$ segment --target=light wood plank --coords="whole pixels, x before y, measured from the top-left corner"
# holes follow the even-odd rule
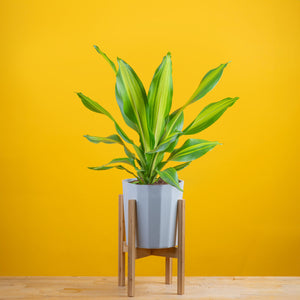
[[[178,215],[178,248],[177,269],[177,293],[178,295],[182,295],[184,294],[184,290],[185,268],[185,201],[183,200],[178,200],[178,209],[177,207]]]
[[[136,277],[136,297],[140,300],[186,299],[201,300],[292,300],[300,300],[300,277],[186,277],[185,295],[177,296],[174,292],[176,285],[176,277],[174,277],[173,284],[168,286],[164,284],[165,277]],[[48,299],[75,300],[126,299],[127,291],[126,287],[118,287],[118,281],[117,277],[79,277],[75,276],[65,277],[53,277],[49,276],[41,277],[0,277],[0,300],[25,299],[44,300]]]
[[[168,257],[166,257],[165,262],[165,283],[168,284],[172,284],[172,258]]]
[[[135,293],[135,257],[136,251],[135,242],[136,220],[136,200],[129,200],[128,207],[128,295],[129,297],[133,297]]]
[[[127,246],[126,241],[124,241],[123,244],[123,252],[128,252],[128,244]]]
[[[119,240],[118,245],[118,285],[121,286],[125,286],[125,254],[123,251],[123,244],[125,240],[125,229],[124,214],[123,195],[119,195],[119,211],[118,216],[119,214],[118,231]]]
[[[174,247],[170,248],[155,249],[151,249],[151,255],[160,256],[175,258],[177,258],[178,254],[178,248]]]
[[[136,248],[136,254],[135,258],[137,259],[146,257],[151,255],[151,249],[140,248]]]

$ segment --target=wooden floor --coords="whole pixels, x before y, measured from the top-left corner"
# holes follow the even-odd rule
[[[186,277],[186,290],[185,295],[179,297],[176,293],[176,278],[173,279],[172,285],[164,285],[164,277],[136,277],[136,299],[207,299],[214,300],[242,299],[291,300],[300,300],[300,277]],[[94,299],[123,299],[127,298],[127,287],[118,287],[117,277],[0,277],[0,299],[63,299],[85,299],[89,300]]]

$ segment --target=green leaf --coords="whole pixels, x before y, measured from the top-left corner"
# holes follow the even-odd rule
[[[166,119],[171,109],[173,92],[172,69],[171,55],[169,52],[163,59],[161,64],[157,69],[152,80],[149,90],[148,94],[149,108],[149,113],[150,127],[153,134],[154,134],[155,146],[157,145],[165,129]]]
[[[98,170],[96,171],[102,170],[106,170],[110,169],[115,168],[126,171],[127,172],[132,175],[136,178],[137,176],[132,172],[126,168],[121,165],[109,166],[103,165],[105,166],[93,167],[87,167],[92,170]]]
[[[166,165],[167,161],[162,161],[164,162],[160,162],[157,166],[157,168],[156,166],[157,170],[160,170]]]
[[[86,137],[89,141],[97,144],[101,142],[108,144],[118,143],[119,144],[124,145],[123,141],[121,139],[118,135],[111,135],[107,137],[100,137],[94,136],[87,135],[83,136]]]
[[[133,160],[130,159],[125,157],[126,158],[116,158],[110,161],[109,164],[120,163],[125,163],[131,165],[133,165]]]
[[[169,147],[172,142],[174,142],[179,135],[179,133],[177,132],[175,132],[162,141],[156,148],[151,151],[148,152],[149,154],[154,153],[165,151]]]
[[[135,154],[133,153],[124,145],[124,150],[126,154],[128,157],[129,158],[135,160],[136,158]]]
[[[180,164],[176,166],[174,166],[174,169],[177,171],[179,171],[183,169],[189,165],[190,165],[191,162],[185,162],[187,163]]]
[[[97,169],[98,171],[99,167],[101,169],[104,167],[106,167],[112,164],[121,163],[125,163],[131,165],[132,165],[132,160],[129,160],[131,159],[124,157],[126,158],[116,158],[112,160],[108,163],[102,166],[98,167],[88,167],[92,169]]]
[[[188,162],[174,166],[172,167],[177,171],[178,171],[182,170],[189,165],[190,165],[191,162]],[[165,166],[168,161],[162,161],[164,162],[160,162],[157,166],[157,169],[160,170]]]
[[[131,159],[135,159],[135,155],[128,149],[122,140],[118,135],[114,134],[107,137],[100,137],[96,136],[84,135],[84,137],[88,139],[91,142],[97,144],[101,142],[108,144],[112,144],[116,143],[122,145],[127,156]]]
[[[178,143],[179,139],[181,135],[182,134],[178,135],[174,141],[170,144],[169,145],[164,151],[167,152],[171,153],[174,149]]]
[[[115,88],[117,101],[124,119],[128,126],[129,126],[138,132],[140,136],[141,142],[146,152],[150,151],[150,137],[147,118],[147,98],[146,93],[142,84],[140,80],[132,68],[126,63],[122,60],[118,58],[119,69],[117,73],[116,90]]]
[[[172,152],[178,141],[179,138],[182,133],[181,132],[183,125],[184,119],[184,115],[182,111],[178,114],[178,118],[177,116],[178,110],[176,110],[167,118],[166,132],[158,146],[153,150],[148,153],[150,153],[163,152],[161,151],[168,152]],[[169,134],[169,129],[171,125],[172,127],[172,132],[171,130]],[[173,119],[176,117],[176,120]]]
[[[116,130],[118,133],[122,138],[122,139],[128,143],[133,144],[133,142],[121,128],[117,123],[117,122],[114,121],[115,126]]]
[[[214,88],[220,79],[222,75],[224,69],[227,65],[228,63],[224,64],[222,64],[218,67],[209,71],[203,78],[200,83],[198,87],[191,97],[185,105],[186,106],[193,103],[197,101],[207,94],[208,92]]]
[[[102,165],[104,166],[94,167],[88,167],[89,169],[94,170],[106,170],[114,168],[114,166],[110,166]]]
[[[117,70],[115,65],[108,57],[104,52],[102,52],[98,46],[94,45],[94,47],[99,54],[102,55],[103,58],[109,63],[113,70],[114,70],[115,74],[117,74]]]
[[[164,157],[164,152],[158,152],[160,153],[156,153],[149,156],[151,156],[151,163],[149,175],[150,179],[149,177],[150,184],[153,183],[153,179],[154,180],[156,175],[155,171],[157,167],[162,161]]]
[[[172,113],[168,118],[167,125],[167,131],[171,126],[172,123],[172,131],[181,131],[183,127],[184,119],[184,114],[182,110],[180,109],[178,109]]]
[[[181,191],[183,192],[184,191],[180,188],[178,180],[178,176],[176,171],[174,168],[170,167],[171,168],[166,169],[163,171],[156,170],[160,177],[162,179],[167,183],[175,187]]]
[[[216,142],[212,142],[204,140],[198,139],[188,139],[180,148],[176,149],[173,151],[168,159],[168,161],[190,162],[202,156],[219,144],[221,143]]]
[[[137,177],[140,182],[141,183],[145,184],[146,183],[145,176],[145,171],[143,170],[137,170],[138,177]]]
[[[108,163],[104,165],[96,167],[88,167],[89,169],[96,170],[107,170],[112,168],[116,168],[119,169],[124,170],[133,175],[136,177],[136,175],[132,172],[124,167],[125,166],[119,165],[115,165],[111,166],[112,164],[125,163],[130,165],[136,168],[135,163],[134,165],[134,160],[129,158],[115,158]]]
[[[81,100],[85,107],[86,107],[90,110],[97,113],[103,114],[107,116],[111,119],[114,120],[110,113],[106,110],[99,104],[91,99],[80,92],[76,94],[78,95],[78,96]]]
[[[114,167],[120,170],[123,170],[134,176],[134,178],[137,178],[137,175],[132,172],[123,166],[122,165],[118,165]]]
[[[133,142],[121,128],[109,112],[106,110],[99,104],[88,97],[81,93],[77,93],[83,104],[90,110],[94,112],[106,115],[108,117],[114,122],[115,126],[116,129],[120,136],[128,143],[133,144]]]
[[[177,144],[182,133],[181,131],[183,127],[184,119],[184,112],[179,109],[175,111],[170,115],[170,120],[167,125],[167,131],[169,127],[172,123],[172,130],[175,134],[177,132],[178,134],[175,140],[170,143],[167,148],[165,148],[164,152],[172,152]]]
[[[136,167],[134,159],[129,157],[130,158],[126,158],[127,157],[123,158],[116,158],[111,161],[110,162],[109,164],[121,163],[125,163],[130,165],[136,169],[137,171],[137,167]]]
[[[188,135],[198,133],[211,125],[218,120],[227,109],[229,107],[233,105],[233,104],[240,98],[237,97],[233,98],[226,98],[220,101],[213,103],[210,104],[203,109],[196,118],[183,132],[184,135]]]
[[[135,150],[140,161],[142,167],[145,169],[147,168],[147,164],[144,153],[142,151],[139,147],[134,144],[133,146]]]

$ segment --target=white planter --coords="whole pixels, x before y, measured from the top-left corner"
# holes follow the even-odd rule
[[[136,246],[140,248],[158,249],[159,248],[168,248],[176,246],[175,232],[177,209],[177,200],[182,199],[183,193],[174,187],[168,184],[154,185],[143,185],[129,183],[135,179],[126,179],[122,181],[123,186],[124,208],[126,235],[127,238],[128,234],[128,200],[135,199],[137,206],[137,233]],[[179,185],[183,189],[184,181],[179,181]]]

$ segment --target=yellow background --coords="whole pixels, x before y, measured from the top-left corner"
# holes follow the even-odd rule
[[[186,275],[300,275],[299,122],[299,60],[300,2],[296,0],[279,1],[269,0],[240,1],[236,0],[216,1],[24,1],[5,0],[1,2],[1,136],[0,275],[117,275],[117,197],[121,190],[121,180],[128,175],[118,169],[95,173],[85,167],[100,165],[115,157],[123,156],[121,147],[117,145],[92,144],[83,138],[84,134],[106,136],[114,133],[113,123],[107,118],[84,109],[74,92],[81,91],[100,103],[124,125],[114,96],[115,75],[108,65],[91,46],[97,43],[114,61],[118,55],[133,66],[148,90],[153,73],[166,53],[171,50],[173,63],[174,93],[173,110],[183,104],[194,91],[203,75],[209,70],[231,59],[218,86],[203,99],[186,109],[185,119],[190,122],[204,106],[210,102],[239,95],[240,99],[214,126],[193,137],[219,141],[224,143],[181,172],[179,177],[185,180],[184,198],[187,202],[186,223]],[[137,275],[162,275],[164,270],[163,259],[155,257],[137,261]]]

